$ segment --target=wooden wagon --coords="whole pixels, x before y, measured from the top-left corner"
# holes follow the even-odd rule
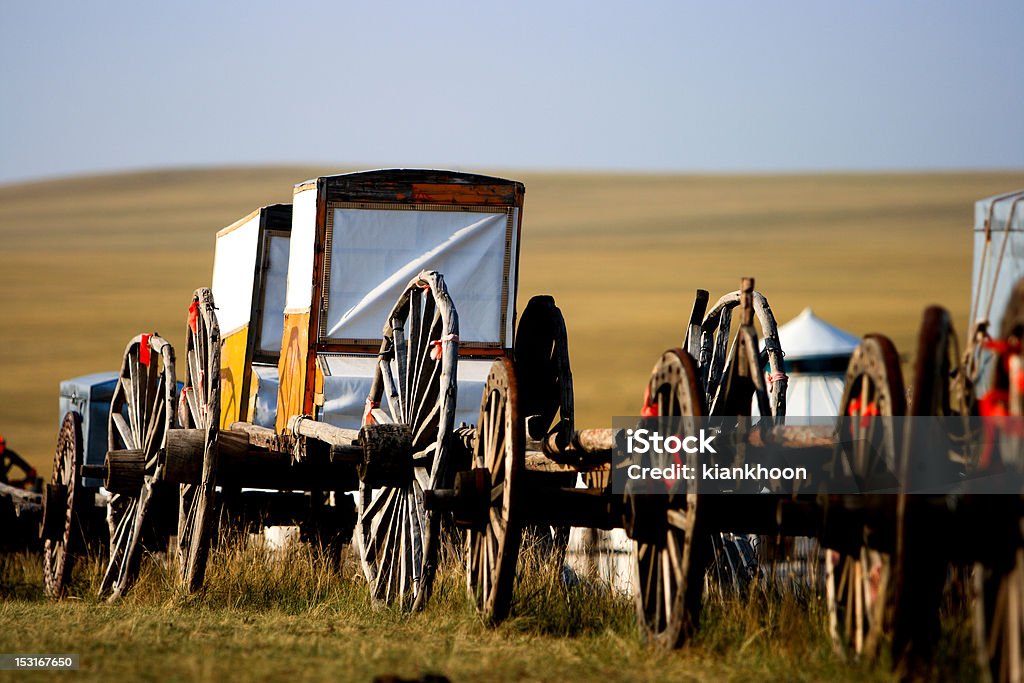
[[[536,382],[527,392],[542,432],[571,429],[572,416],[557,379],[559,364],[551,349],[564,349],[564,323],[549,296],[532,299],[516,325],[518,254],[524,186],[511,180],[444,171],[385,170],[319,178],[296,186],[293,205],[265,207],[218,233],[212,289],[198,289],[188,310],[187,347],[176,361],[185,365],[183,390],[175,396],[175,353],[156,335],[144,335],[129,345],[122,372],[123,402],[115,394],[110,449],[101,473],[119,511],[104,588],[116,596],[132,582],[154,502],[171,487],[179,487],[177,547],[184,585],[195,591],[201,584],[211,537],[216,531],[215,499],[261,501],[261,514],[275,519],[275,508],[294,509],[296,491],[321,528],[325,519],[342,520],[355,492],[354,538],[375,599],[410,606],[423,605],[432,581],[439,535],[438,517],[424,508],[424,492],[448,486],[455,471],[463,467],[458,425],[474,423],[492,360],[512,357]]]

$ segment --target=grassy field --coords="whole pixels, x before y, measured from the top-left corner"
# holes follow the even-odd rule
[[[415,677],[434,670],[457,680],[750,680],[858,680],[887,677],[884,665],[873,670],[835,655],[824,635],[822,606],[816,599],[757,594],[748,601],[709,602],[701,637],[682,653],[655,653],[639,642],[629,604],[586,584],[565,591],[547,575],[528,576],[519,586],[514,619],[495,631],[482,627],[464,598],[457,572],[448,571],[426,613],[406,617],[370,606],[363,581],[348,561],[337,568],[309,549],[268,566],[257,548],[224,546],[215,553],[205,596],[189,598],[176,591],[169,571],[149,561],[140,587],[118,606],[94,601],[98,563],[84,563],[72,599],[52,605],[42,598],[37,557],[0,557],[0,652],[80,652],[84,678],[229,679],[366,680],[383,672]],[[661,351],[679,342],[695,288],[707,288],[716,298],[752,274],[783,323],[808,305],[824,318],[855,333],[887,332],[906,353],[925,305],[940,302],[951,309],[961,333],[967,318],[974,200],[1024,185],[1024,173],[783,176],[562,175],[507,172],[527,183],[519,303],[536,293],[554,294],[568,321],[579,425],[607,427],[611,416],[636,412],[649,368]],[[141,331],[159,331],[180,349],[190,292],[210,282],[215,231],[262,204],[289,200],[292,183],[335,169],[291,167],[166,171],[0,186],[0,429],[12,446],[48,474],[56,429],[59,379],[118,367],[125,342]],[[947,629],[944,670],[952,678],[971,676],[965,622],[956,618]]]
[[[435,672],[454,681],[684,681],[717,680],[856,681],[889,679],[884,664],[873,668],[835,655],[823,631],[823,606],[815,599],[754,589],[747,600],[708,600],[701,636],[686,649],[668,654],[643,645],[634,626],[632,603],[585,582],[565,589],[550,566],[521,567],[513,618],[495,630],[481,625],[466,597],[459,573],[450,566],[441,576],[433,600],[424,612],[407,616],[373,606],[351,556],[337,567],[317,551],[302,546],[283,556],[268,556],[259,547],[247,542],[214,552],[204,595],[189,597],[179,592],[170,573],[157,562],[147,561],[141,584],[119,604],[109,605],[92,599],[99,577],[99,565],[92,561],[77,572],[75,598],[52,604],[40,596],[39,560],[21,555],[0,558],[0,599],[0,639],[0,652],[77,653],[83,669],[74,677],[86,680],[328,680],[367,681],[387,673],[411,679]],[[954,624],[942,650],[944,671],[952,678],[973,678],[965,621]],[[18,674],[17,680],[33,680],[32,674]]]
[[[577,175],[500,172],[527,184],[518,303],[537,293],[554,294],[568,321],[580,426],[608,426],[610,416],[636,413],[647,372],[661,351],[679,342],[695,288],[704,287],[715,297],[737,287],[740,276],[754,275],[782,323],[809,305],[824,318],[857,334],[879,331],[892,336],[902,351],[908,351],[925,304],[947,305],[962,332],[969,302],[973,202],[981,197],[1024,186],[1024,173],[772,176]],[[12,446],[48,473],[57,424],[57,390],[60,379],[118,367],[125,343],[140,331],[158,331],[178,347],[182,346],[186,305],[194,288],[210,283],[215,231],[263,204],[289,200],[293,183],[337,169],[302,167],[167,171],[69,179],[0,187],[0,430]]]

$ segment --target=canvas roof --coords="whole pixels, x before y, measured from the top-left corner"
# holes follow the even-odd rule
[[[860,338],[820,319],[808,306],[798,316],[778,328],[779,341],[787,359],[792,360],[821,357],[850,355],[860,342]]]

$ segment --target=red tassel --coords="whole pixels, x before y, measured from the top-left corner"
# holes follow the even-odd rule
[[[142,334],[141,337],[139,349],[139,359],[141,364],[147,367],[150,365],[151,357],[150,339],[152,335],[150,334]]]
[[[188,320],[188,324],[193,333],[197,333],[198,301],[193,301],[189,307]]]

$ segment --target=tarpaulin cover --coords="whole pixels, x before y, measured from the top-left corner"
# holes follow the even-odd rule
[[[333,221],[327,315],[321,323],[321,337],[335,339],[380,339],[385,318],[411,279],[421,270],[436,270],[443,274],[450,295],[459,313],[460,342],[510,343],[514,293],[510,286],[505,339],[502,338],[502,294],[505,275],[509,216],[503,211],[489,213],[460,211],[355,209],[333,208]]]
[[[325,362],[324,392],[325,402],[319,420],[341,428],[359,429],[377,363],[376,356],[347,356],[322,354],[319,358]],[[484,385],[493,360],[460,359],[458,363],[458,382],[455,424],[477,424]],[[382,408],[387,410],[387,406],[382,401]]]
[[[256,385],[256,393],[253,414],[250,419],[253,424],[273,429],[276,421],[279,381],[278,367],[269,365],[253,364],[252,369]]]

